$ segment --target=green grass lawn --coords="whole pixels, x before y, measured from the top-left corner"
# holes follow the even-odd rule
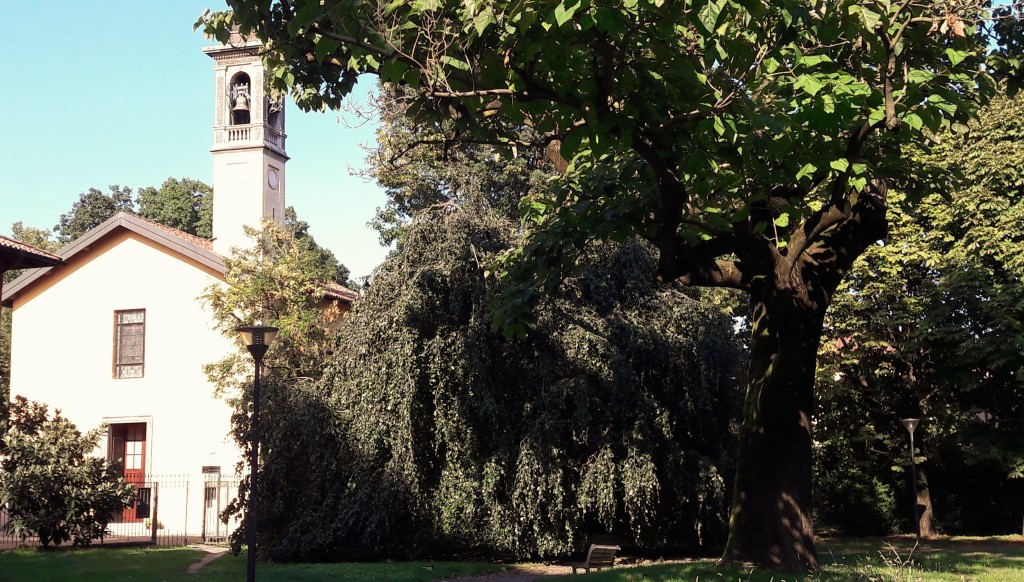
[[[943,539],[925,543],[914,551],[914,539],[883,540],[871,538],[823,541],[818,544],[821,569],[812,575],[800,575],[779,571],[716,567],[713,560],[701,560],[688,563],[655,565],[635,568],[620,568],[588,575],[588,582],[744,582],[1024,582],[1024,536],[1008,536],[1007,537]],[[579,579],[568,576],[547,579],[552,582]]]
[[[152,582],[174,581],[213,582],[236,582],[245,578],[247,557],[226,555],[208,564],[196,575],[187,574],[188,566],[206,556],[205,552],[182,548],[169,549],[107,548],[94,547],[85,549],[63,549],[46,551],[23,549],[0,552],[0,582],[51,582],[55,581],[98,582],[133,580]],[[395,582],[423,582],[500,571],[501,565],[477,562],[380,562],[370,563],[294,564],[259,564],[257,569],[259,581],[313,582],[343,580],[350,582],[390,581]]]
[[[188,549],[99,548],[95,547],[84,549],[63,549],[46,551],[23,549],[0,552],[0,582],[49,582],[58,581],[93,582],[108,582],[114,580],[158,581],[187,579],[186,570],[190,564],[202,559],[204,552]]]
[[[795,582],[1024,582],[1024,537],[1013,536],[1002,538],[958,538],[928,542],[910,554],[914,540],[903,539],[886,541],[878,539],[828,540],[818,545],[822,567],[819,572],[806,576],[767,570],[749,571],[743,568],[718,568],[711,560],[632,567],[617,567],[609,571],[589,574],[586,578],[563,576],[545,579],[550,581],[571,580],[590,582]],[[225,582],[243,579],[246,565],[245,557],[227,555],[209,564],[196,575],[186,574],[187,567],[206,554],[192,549],[93,548],[81,550],[39,551],[26,549],[0,552],[0,582],[26,582],[68,580],[87,582],[112,580]],[[298,564],[259,564],[258,571],[260,581],[318,582],[330,580],[363,581],[425,582],[501,570],[499,565],[475,562],[380,562],[374,563]]]
[[[347,582],[389,581],[394,582],[424,582],[499,571],[501,566],[479,562],[376,562],[372,563],[281,564],[257,564],[257,578],[261,581],[315,582],[343,580]],[[204,582],[244,580],[246,571],[246,555],[232,556],[228,554],[210,563],[189,579]]]

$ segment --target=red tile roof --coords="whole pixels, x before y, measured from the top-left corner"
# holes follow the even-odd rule
[[[357,292],[350,289],[337,283],[331,282],[326,285],[325,292],[325,296],[328,298],[337,299],[351,303],[358,299],[359,295]]]
[[[134,217],[142,221],[173,235],[184,240],[207,250],[212,250],[212,240],[201,237],[170,227],[149,219],[133,214]]]
[[[59,264],[63,260],[58,256],[6,236],[0,235],[0,252],[7,254],[16,255],[29,260],[25,266],[45,266]],[[39,263],[30,265],[28,263]]]

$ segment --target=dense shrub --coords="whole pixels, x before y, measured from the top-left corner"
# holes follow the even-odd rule
[[[91,455],[101,434],[100,428],[83,434],[58,411],[49,419],[46,406],[18,397],[12,404],[10,412],[10,428],[3,441],[0,480],[0,505],[6,505],[10,516],[6,528],[8,532],[21,537],[38,536],[41,546],[58,545],[69,541],[75,545],[86,545],[105,534],[107,525],[113,516],[132,502],[135,489],[117,476],[108,462]]]

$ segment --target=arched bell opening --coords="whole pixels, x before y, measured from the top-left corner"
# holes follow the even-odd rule
[[[232,77],[230,84],[229,97],[231,125],[242,125],[250,123],[251,97],[250,89],[251,85],[249,76],[245,73],[238,73]]]
[[[279,131],[283,131],[283,120],[284,100],[280,97],[273,99],[268,96],[266,99],[266,110],[268,113],[267,124]]]

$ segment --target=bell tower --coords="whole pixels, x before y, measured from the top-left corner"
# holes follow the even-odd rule
[[[261,45],[257,39],[244,37],[234,31],[227,45],[206,47],[202,50],[214,60],[215,84],[215,102],[213,158],[213,251],[226,256],[232,247],[247,247],[252,241],[244,235],[243,225],[259,228],[263,217],[283,223],[285,204],[285,166],[288,159],[285,149],[285,113],[283,100],[270,100],[266,90],[265,70],[259,52]]]

